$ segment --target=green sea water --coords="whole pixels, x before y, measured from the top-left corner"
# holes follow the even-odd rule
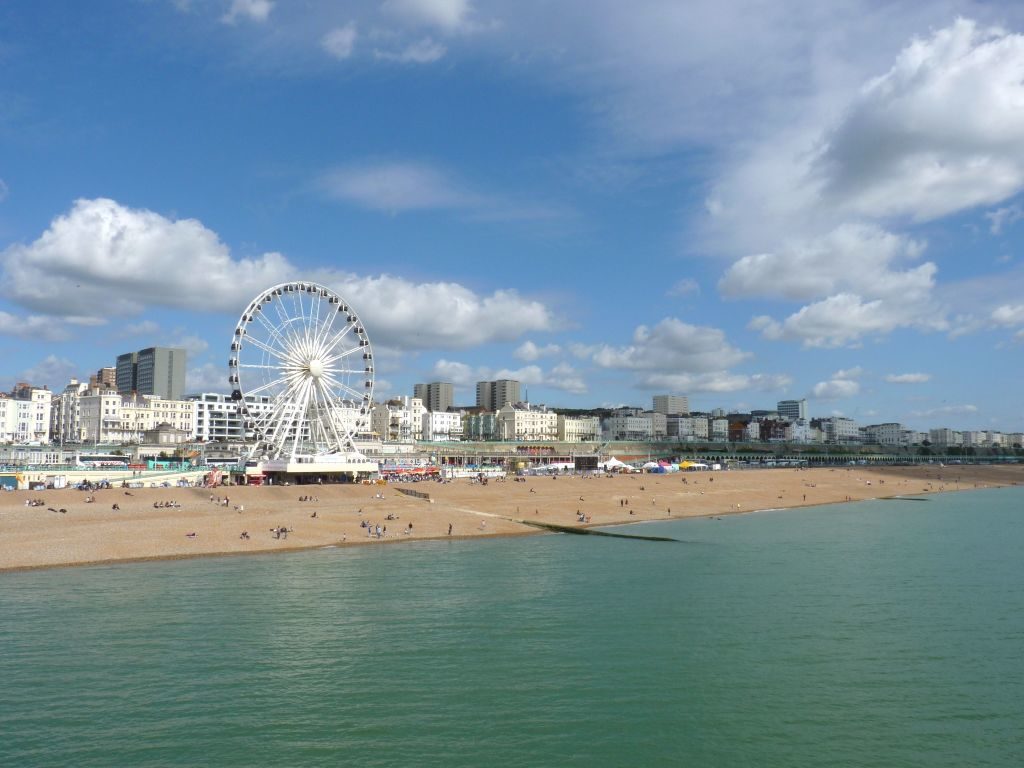
[[[260,557],[206,559],[0,574],[0,766],[886,766],[1024,766],[1024,488],[948,494],[923,501],[884,501],[634,526],[637,533],[677,537],[679,544],[559,535],[484,541],[414,542]]]

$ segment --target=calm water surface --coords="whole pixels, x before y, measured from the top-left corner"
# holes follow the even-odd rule
[[[951,494],[922,502],[892,501],[636,526],[632,531],[682,538],[679,544],[569,536],[337,549],[268,557],[211,559],[0,574],[0,766],[344,765],[817,766],[1019,766],[1024,764],[1024,488]]]

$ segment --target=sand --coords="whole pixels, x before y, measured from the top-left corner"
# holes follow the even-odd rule
[[[0,492],[0,571],[122,561],[275,552],[327,546],[380,545],[439,538],[460,538],[538,534],[543,532],[517,521],[524,520],[570,526],[596,526],[685,517],[711,516],[897,496],[909,496],[1024,483],[1024,466],[931,465],[916,467],[808,469],[753,469],[737,471],[601,477],[511,478],[482,485],[463,480],[445,483],[263,487],[108,489],[91,494],[74,490]],[[386,528],[386,535],[369,537],[361,521]],[[401,488],[429,493],[430,501],[399,493]],[[275,538],[271,528],[288,527],[287,538]],[[176,502],[180,507],[153,508],[155,502]],[[41,499],[44,506],[25,507],[26,499]],[[588,522],[578,523],[577,512],[587,516]],[[215,499],[228,499],[226,507]]]

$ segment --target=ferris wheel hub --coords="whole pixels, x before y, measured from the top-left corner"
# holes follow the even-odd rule
[[[310,376],[318,379],[323,375],[325,367],[324,362],[318,359],[311,359],[307,365],[307,369]]]

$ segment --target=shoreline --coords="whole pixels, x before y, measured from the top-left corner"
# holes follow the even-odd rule
[[[397,492],[413,484],[262,487],[108,489],[94,493],[95,502],[85,504],[86,492],[71,490],[0,493],[0,573],[43,569],[241,555],[263,556],[284,552],[422,541],[543,535],[548,532],[520,520],[584,529],[688,518],[708,518],[838,504],[871,499],[918,498],[940,493],[1024,484],[1024,465],[785,468],[642,475],[508,479],[479,484],[464,480],[447,483],[417,483],[415,489],[429,493],[429,500]],[[391,534],[370,537],[359,521],[391,527]],[[270,531],[281,526],[289,528],[289,538],[273,539]],[[27,499],[41,499],[43,506],[24,506]],[[241,531],[251,532],[249,539],[239,539]],[[171,502],[179,508],[154,506]]]

